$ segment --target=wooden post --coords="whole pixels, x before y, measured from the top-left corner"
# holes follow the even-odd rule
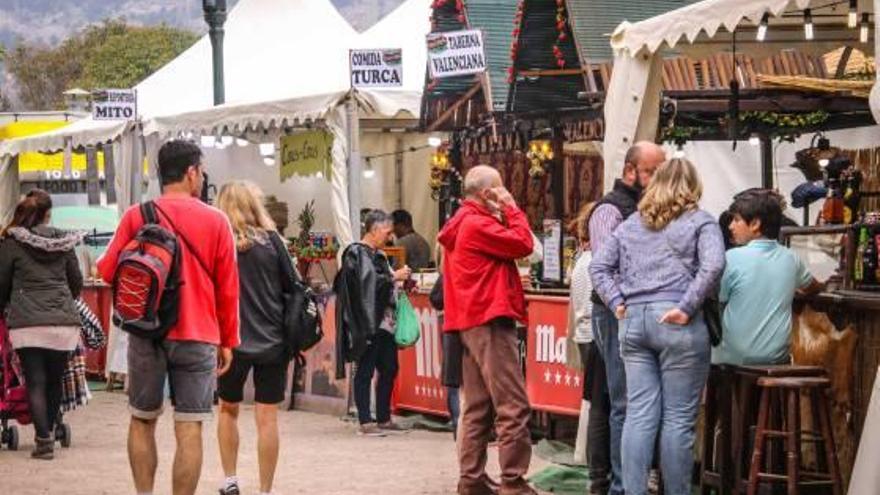
[[[565,193],[564,164],[563,154],[564,144],[564,132],[561,124],[553,127],[553,132],[551,144],[554,155],[554,158],[551,164],[551,187],[554,201],[555,217],[564,221]]]
[[[98,174],[97,151],[94,146],[86,146],[85,151],[87,164],[86,171],[86,187],[89,205],[100,205],[101,203],[100,187]]]
[[[116,186],[115,167],[113,147],[112,143],[106,143],[101,145],[104,157],[104,172],[107,203],[112,204],[117,203],[116,190]]]

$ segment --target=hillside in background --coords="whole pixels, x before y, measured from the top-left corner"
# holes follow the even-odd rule
[[[206,30],[200,0],[78,0],[0,0],[0,43],[8,47],[15,44],[17,39],[54,45],[66,38],[70,33],[81,29],[88,24],[111,18],[123,18],[130,23],[150,25],[164,23],[202,33]],[[400,4],[403,0],[330,0],[357,30],[364,30]],[[240,0],[227,0],[231,7]]]

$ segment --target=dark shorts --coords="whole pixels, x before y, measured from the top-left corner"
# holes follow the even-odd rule
[[[170,388],[175,421],[194,421],[199,422],[210,419],[213,414],[213,396],[215,388],[215,372],[217,364],[216,346],[199,342],[166,340],[158,342],[129,335],[128,363],[129,371],[129,404],[132,415],[138,418],[148,420],[156,419],[162,414],[165,400],[165,386],[167,377]]]
[[[285,395],[289,360],[284,356],[268,361],[252,359],[235,352],[232,364],[228,372],[218,378],[218,395],[223,401],[231,403],[240,403],[243,399],[244,385],[252,368],[255,393],[255,402],[263,404],[277,404],[284,401]]]

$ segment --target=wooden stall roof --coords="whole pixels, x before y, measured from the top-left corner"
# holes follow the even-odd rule
[[[517,5],[517,0],[470,0],[464,4],[464,23],[455,9],[455,1],[450,1],[433,10],[433,32],[440,32],[467,29],[479,29],[483,31],[489,69],[488,88],[484,87],[481,78],[470,76],[449,78],[433,81],[426,74],[426,86],[423,97],[422,121],[424,128],[449,130],[478,121],[479,116],[487,112],[486,98],[488,89],[491,94],[491,108],[495,111],[503,111],[506,106],[508,94],[507,69],[510,64],[509,50],[513,23]],[[465,122],[465,105],[470,100],[472,109],[471,122]]]

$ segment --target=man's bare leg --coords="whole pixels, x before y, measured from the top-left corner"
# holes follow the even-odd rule
[[[223,471],[227,479],[237,475],[237,460],[239,448],[239,434],[237,423],[239,412],[239,404],[226,402],[221,399],[220,403],[218,425],[218,440]]]
[[[255,416],[258,434],[258,457],[260,476],[261,493],[271,493],[274,477],[279,455],[279,437],[277,419],[277,404],[264,404],[256,403]]]
[[[202,434],[202,423],[197,421],[183,422],[177,421],[175,425],[175,432],[177,443],[173,469],[173,495],[194,495],[198,486],[201,470],[203,457]]]
[[[130,423],[128,442],[128,456],[135,486],[137,493],[152,493],[154,484],[158,461],[155,436],[156,420],[148,420],[132,417]]]

